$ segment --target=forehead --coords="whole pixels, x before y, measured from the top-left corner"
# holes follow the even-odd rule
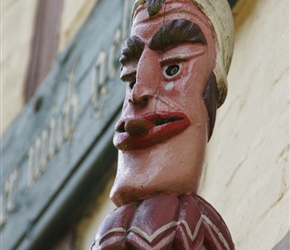
[[[158,14],[150,17],[147,12],[145,4],[139,5],[133,14],[133,21],[132,26],[131,35],[135,35],[140,36],[142,33],[142,40],[146,40],[150,38],[159,28],[167,22],[171,20],[180,19],[185,19],[197,24],[201,29],[207,39],[207,40],[214,36],[212,29],[207,17],[191,2],[186,0],[182,0],[174,1],[170,0],[163,4],[161,9]]]

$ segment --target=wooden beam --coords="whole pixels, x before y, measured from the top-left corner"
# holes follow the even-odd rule
[[[61,16],[63,4],[63,0],[39,0],[38,7],[35,19],[34,35],[32,43],[30,59],[26,77],[25,82],[24,94],[26,103],[29,100],[45,77],[50,70],[55,56],[57,52],[58,43],[60,27]]]

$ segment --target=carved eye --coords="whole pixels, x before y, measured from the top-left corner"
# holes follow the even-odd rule
[[[174,76],[178,73],[180,69],[180,65],[176,64],[172,64],[174,65],[169,65],[165,67],[165,74],[167,77],[171,77],[170,78]]]

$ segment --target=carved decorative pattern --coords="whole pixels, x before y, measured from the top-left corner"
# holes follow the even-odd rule
[[[229,232],[223,220],[219,214],[210,204],[200,197],[195,195],[187,195],[179,197],[171,196],[159,196],[148,199],[141,202],[125,205],[117,209],[107,216],[100,227],[91,250],[101,249],[132,249],[191,249],[195,250],[204,249],[212,249],[231,250],[235,249]]]

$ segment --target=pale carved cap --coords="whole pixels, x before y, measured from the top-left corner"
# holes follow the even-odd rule
[[[233,54],[234,42],[234,29],[233,18],[231,10],[227,0],[189,0],[194,4],[206,15],[210,22],[213,28],[215,34],[216,40],[216,51],[217,55],[216,60],[216,65],[214,71],[217,81],[218,89],[219,93],[218,106],[219,107],[224,103],[227,93],[227,76],[230,66]],[[132,15],[133,19],[135,11],[139,5],[144,4],[147,0],[136,0],[133,8]]]

